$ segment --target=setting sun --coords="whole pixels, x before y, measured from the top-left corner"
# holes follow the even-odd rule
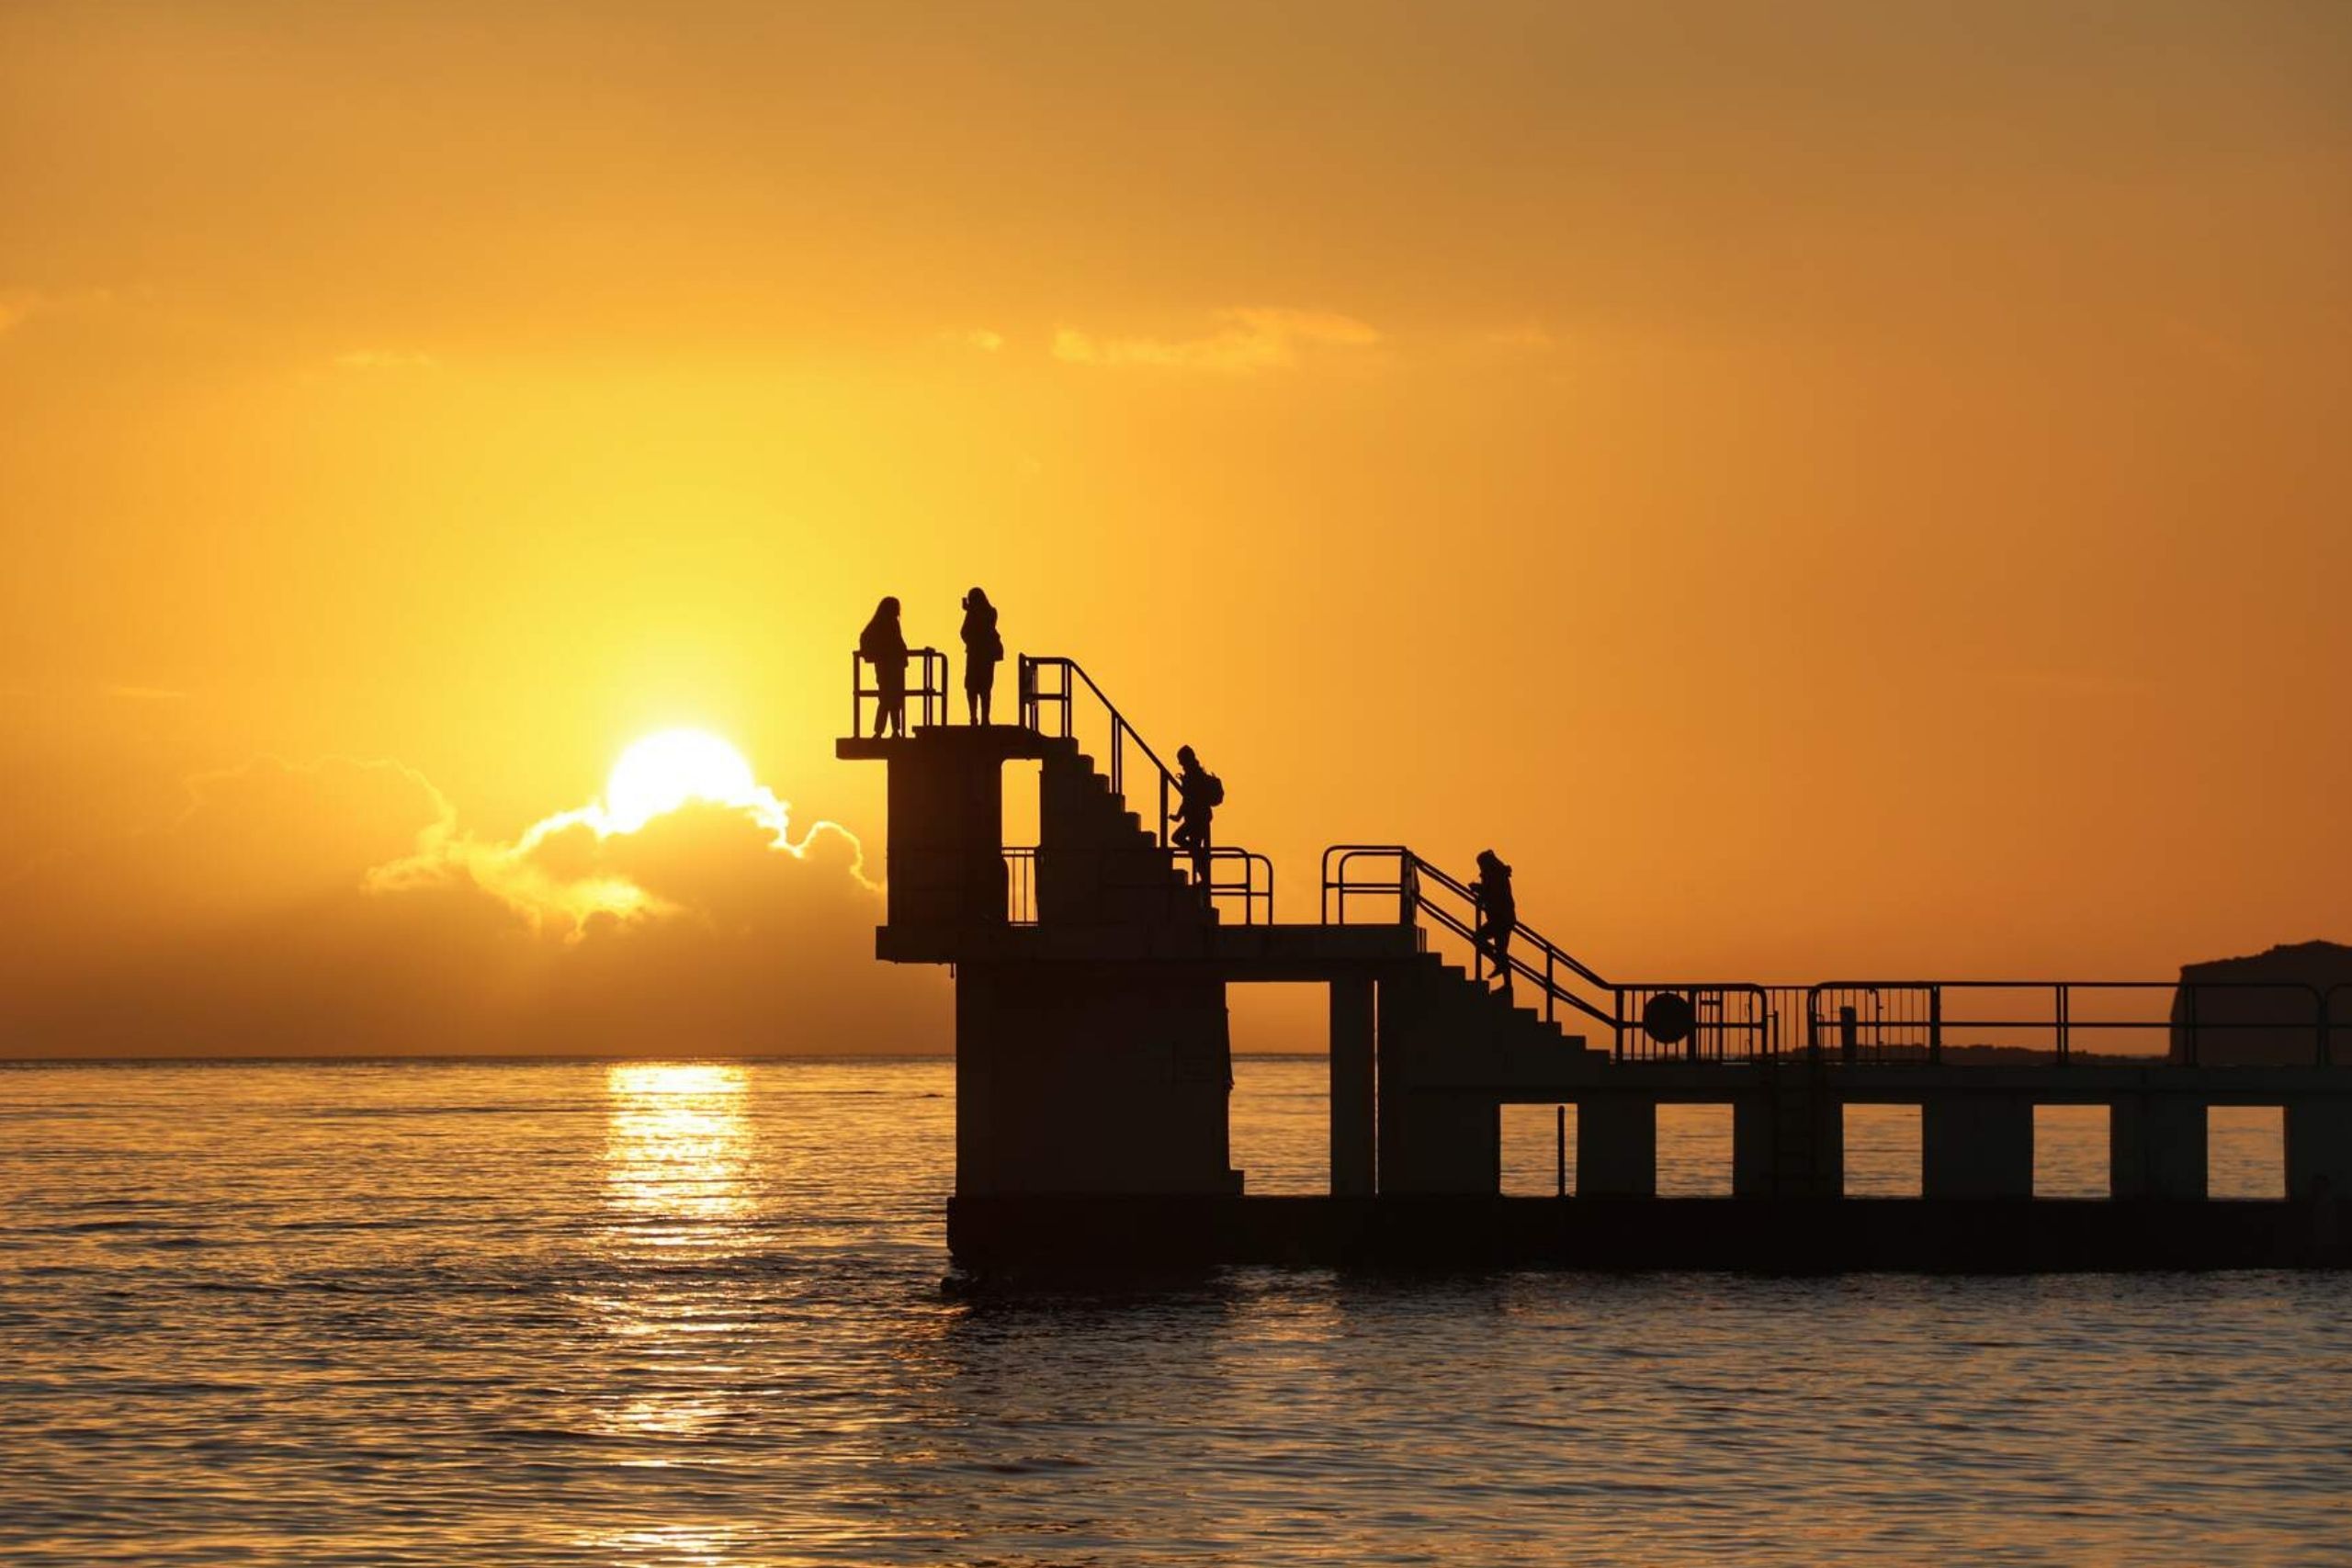
[[[615,763],[606,783],[605,805],[615,828],[633,832],[650,819],[695,800],[737,807],[755,805],[761,794],[751,765],[729,742],[707,731],[682,728],[651,734],[631,744]]]

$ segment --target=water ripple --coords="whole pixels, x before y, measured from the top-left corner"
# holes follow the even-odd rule
[[[1470,1275],[1434,1280],[1239,1269],[1173,1289],[944,1299],[939,1206],[952,1167],[952,1068],[919,1064],[399,1064],[29,1068],[0,1072],[0,1552],[12,1563],[574,1564],[1549,1562],[2306,1562],[2352,1560],[2352,1325],[2339,1278],[2259,1274],[1994,1280]],[[1320,1064],[1244,1063],[1235,1140],[1256,1187],[1306,1184],[1320,1164]]]

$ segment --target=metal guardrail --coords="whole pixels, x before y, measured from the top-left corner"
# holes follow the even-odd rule
[[[1001,851],[1007,875],[1007,922],[1017,927],[1036,924],[1036,846],[1008,846]]]
[[[1206,892],[1213,907],[1223,909],[1228,902],[1239,904],[1243,926],[1273,923],[1274,866],[1269,856],[1238,847],[1213,846],[1209,851],[1209,877]],[[1219,877],[1219,867],[1238,868],[1238,880]],[[1185,852],[1170,850],[1170,853],[1182,861]]]
[[[1468,886],[1404,845],[1341,844],[1324,852],[1321,918],[1325,924],[1350,924],[1351,899],[1374,898],[1386,903],[1389,922],[1415,926],[1425,913],[1437,926],[1471,945],[1470,973],[1476,980],[1485,978],[1485,953],[1476,942],[1477,898]],[[1615,989],[1588,966],[1522,922],[1512,931],[1511,942],[1541,955],[1541,966],[1516,951],[1507,953],[1510,970],[1541,987],[1545,1021],[1557,1022],[1557,1008],[1562,1004],[1619,1032],[1622,1026],[1614,1007],[1603,1008],[1577,990],[1576,983],[1612,995]],[[1385,876],[1358,877],[1355,867],[1367,862],[1393,868]],[[1467,906],[1466,919],[1453,905]]]
[[[1611,1028],[1615,1059],[1734,1063],[1793,1057],[1818,1065],[1943,1064],[1946,1046],[2019,1045],[2069,1062],[2078,1035],[2160,1037],[2168,1055],[2194,1066],[2219,1039],[2244,1052],[2251,1042],[2278,1042],[2275,1057],[2299,1057],[2324,1066],[2352,1060],[2352,981],[2322,990],[2303,983],[2260,981],[1841,980],[1804,987],[1712,982],[1612,984],[1522,923],[1513,933],[1541,962],[1510,953],[1511,969],[1544,988],[1546,1020],[1556,1021],[1555,1001]],[[1467,886],[1403,845],[1341,844],[1324,853],[1321,918],[1325,923],[1351,924],[1367,918],[1421,928],[1473,942],[1476,901]],[[1483,976],[1482,956],[1473,945],[1469,972]],[[2162,1011],[2131,1004],[2160,994]]]
[[[2061,1065],[2072,1059],[2077,1034],[2155,1036],[2186,1065],[2200,1065],[2204,1044],[2219,1036],[2278,1045],[2278,1056],[2304,1055],[2316,1066],[2333,1066],[2335,1032],[2352,1028],[2352,986],[2339,985],[2324,993],[2314,985],[2283,981],[1832,980],[1809,987],[1803,1017],[1803,1047],[1812,1060],[1875,1065],[1911,1061],[1940,1066],[1947,1043],[2048,1050]],[[2136,999],[2162,996],[2163,1012],[2132,1006]],[[2339,993],[2346,998],[2342,1015],[2335,1009]]]
[[[1125,799],[1126,759],[1130,746],[1157,774],[1158,811],[1155,837],[1162,847],[1169,845],[1172,828],[1172,806],[1177,796],[1176,775],[1077,661],[1065,657],[1035,657],[1023,654],[1017,660],[1020,724],[1042,736],[1079,739],[1078,698],[1090,694],[1108,722],[1103,761],[1114,793]],[[1048,711],[1055,715],[1054,728],[1047,728]]]
[[[910,708],[908,728],[937,726],[947,722],[947,657],[936,649],[926,647],[908,650],[914,678],[904,692]],[[883,692],[878,684],[869,686],[865,682],[869,661],[854,649],[852,654],[853,720],[850,729],[851,738],[866,738],[865,718],[868,700],[872,698],[877,718]]]
[[[1210,878],[1205,891],[1210,906],[1223,913],[1237,906],[1242,925],[1272,924],[1273,917],[1274,868],[1269,856],[1238,847],[1215,847],[1209,852]],[[1141,875],[1114,884],[1124,892],[1155,888],[1163,894],[1168,910],[1202,897],[1200,884],[1149,874],[1187,868],[1191,858],[1187,851],[1153,849],[1130,852],[1092,850],[1071,852],[1133,860]],[[1002,851],[1006,869],[1009,924],[1026,926],[1039,923],[1041,907],[1037,892],[1038,846],[1012,846]],[[1220,868],[1232,868],[1238,875],[1219,875]]]

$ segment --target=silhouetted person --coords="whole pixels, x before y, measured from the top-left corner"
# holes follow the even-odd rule
[[[1508,993],[1511,988],[1512,976],[1508,956],[1508,943],[1516,928],[1515,902],[1511,886],[1511,869],[1490,849],[1480,852],[1476,858],[1479,874],[1471,890],[1476,902],[1477,922],[1473,939],[1475,950],[1490,957],[1501,978],[1501,988]]]
[[[990,724],[993,682],[996,667],[1005,652],[998,628],[998,613],[981,588],[975,586],[963,599],[964,618],[960,631],[965,649],[965,680],[969,722],[977,727]]]
[[[875,667],[877,700],[875,738],[881,738],[887,731],[905,736],[906,674],[910,653],[899,625],[900,603],[895,596],[883,598],[860,637],[857,653]]]
[[[1178,749],[1180,770],[1177,781],[1180,801],[1170,843],[1190,852],[1194,882],[1204,903],[1209,900],[1213,815],[1224,800],[1224,787],[1217,776],[1203,768],[1190,745]]]

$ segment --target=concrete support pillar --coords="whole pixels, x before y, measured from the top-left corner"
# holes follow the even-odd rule
[[[1378,1190],[1384,1194],[1494,1195],[1500,1188],[1499,1102],[1495,1095],[1445,1086],[1442,1066],[1457,1043],[1450,1033],[1442,988],[1407,968],[1385,972],[1376,987],[1376,1160]]]
[[[1376,1180],[1374,1063],[1375,986],[1369,976],[1337,979],[1329,985],[1329,1130],[1330,1192],[1335,1195],[1371,1195]]]
[[[2120,1098],[2110,1106],[2110,1185],[2112,1197],[2201,1200],[2207,1196],[2207,1119],[2205,1102],[2190,1095],[2149,1093]]]
[[[1657,1100],[1651,1096],[1612,1093],[1586,1096],[1577,1101],[1577,1195],[1652,1197],[1657,1191]]]
[[[1928,1198],[2031,1198],[2034,1159],[2033,1103],[2029,1095],[1953,1091],[1933,1094],[1922,1105],[1922,1195]]]
[[[892,925],[1002,924],[1007,919],[1007,888],[1001,840],[1003,739],[976,728],[928,741],[921,761],[894,762],[888,770],[888,919]]]
[[[1766,1091],[1744,1096],[1733,1101],[1733,1193],[1737,1198],[1765,1198],[1776,1194],[1776,1167],[1775,1107],[1772,1096]]]
[[[1843,1106],[1831,1091],[1828,1077],[1818,1071],[1790,1065],[1774,1072],[1766,1089],[1734,1101],[1734,1190],[1738,1197],[1834,1198],[1843,1195]]]
[[[1007,964],[966,962],[956,979],[956,1190],[960,1195],[1238,1192],[1239,1175],[1228,1167],[1229,1026],[1222,982],[1127,964]]]
[[[2352,1198],[2352,1096],[2333,1095],[2288,1100],[2283,1113],[2287,1196],[2295,1201],[2310,1200],[2323,1191],[2339,1201]]]

